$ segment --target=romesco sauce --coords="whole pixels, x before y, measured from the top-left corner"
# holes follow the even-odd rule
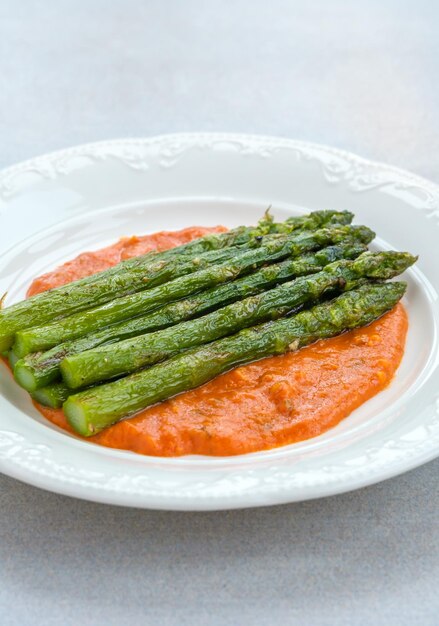
[[[297,352],[265,359],[233,370],[196,389],[149,408],[87,439],[103,446],[128,450],[147,455],[174,456],[192,454],[228,456],[258,451],[305,440],[321,434],[338,423],[366,401],[385,388],[392,379],[403,355],[408,322],[404,307],[400,304],[373,324],[328,340],[320,341]],[[213,229],[195,227],[172,233],[158,233],[150,236],[125,238],[114,245],[96,252],[86,253],[33,282],[28,296],[107,268],[122,260],[155,249],[163,250],[201,236],[208,232],[225,230],[220,227]],[[38,410],[50,421],[60,427],[72,432],[62,411],[47,408],[34,403]]]

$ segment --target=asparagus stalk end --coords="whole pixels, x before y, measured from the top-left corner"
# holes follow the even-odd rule
[[[95,432],[96,428],[87,415],[86,408],[77,402],[73,402],[68,399],[64,404],[64,411],[67,416],[70,426],[80,435],[87,437],[92,436]]]
[[[32,347],[28,340],[25,332],[19,331],[15,333],[15,340],[13,344],[13,349],[16,356],[21,359],[32,351]]]
[[[53,409],[59,409],[67,399],[69,394],[69,389],[61,382],[38,389],[31,394],[32,398],[40,404]]]
[[[38,384],[35,376],[32,370],[23,358],[16,362],[14,369],[14,377],[17,383],[26,390],[30,393],[35,392],[38,387]]]

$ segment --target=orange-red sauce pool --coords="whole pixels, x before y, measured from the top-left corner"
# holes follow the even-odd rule
[[[316,343],[297,352],[266,359],[231,371],[198,388],[150,408],[101,432],[88,440],[109,447],[124,449],[147,455],[174,456],[189,454],[216,455],[233,455],[258,451],[296,442],[317,436],[337,424],[354,410],[388,385],[400,363],[403,354],[408,323],[404,308],[400,304],[372,325],[334,338]],[[172,233],[158,233],[150,236],[125,238],[114,245],[96,252],[83,254],[58,269],[35,280],[29,290],[31,295],[107,268],[122,260],[155,249],[163,250],[201,236],[212,230],[225,230],[221,227],[213,229],[195,227]],[[53,423],[70,431],[62,410],[49,409],[36,404],[39,411]]]

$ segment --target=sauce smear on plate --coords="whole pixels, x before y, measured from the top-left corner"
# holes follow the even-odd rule
[[[372,325],[328,340],[318,342],[297,352],[266,359],[231,371],[194,390],[187,392],[144,411],[109,428],[88,440],[109,447],[130,450],[141,454],[160,456],[178,456],[188,454],[217,455],[235,455],[263,450],[304,440],[321,434],[338,423],[366,401],[385,388],[392,379],[403,355],[408,322],[404,307],[400,304]],[[35,280],[27,295],[32,295],[107,268],[122,260],[156,249],[163,250],[189,241],[210,232],[223,232],[225,228],[219,227],[213,229],[194,227],[171,233],[165,232],[147,236],[126,238],[100,251],[83,254],[58,269]],[[71,432],[62,411],[50,409],[35,404],[39,411],[53,423]]]

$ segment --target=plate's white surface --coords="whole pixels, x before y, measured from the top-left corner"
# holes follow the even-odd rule
[[[114,141],[77,147],[20,164],[0,173],[0,293],[8,291],[7,304],[22,298],[31,278],[88,249],[98,248],[125,235],[199,225],[254,223],[270,203],[279,217],[309,209],[330,208],[354,210],[358,222],[365,222],[379,233],[378,247],[390,247],[422,254],[416,268],[405,274],[409,287],[405,302],[411,320],[405,358],[392,385],[331,431],[313,440],[271,451],[231,458],[186,457],[175,459],[145,457],[101,447],[75,439],[48,424],[31,405],[27,395],[14,384],[6,368],[0,363],[0,469],[5,473],[46,489],[92,500],[148,508],[203,510],[265,505],[307,499],[342,492],[382,480],[439,456],[438,292],[439,288],[439,187],[409,173],[325,147],[276,138],[213,134],[165,136],[151,139]]]

